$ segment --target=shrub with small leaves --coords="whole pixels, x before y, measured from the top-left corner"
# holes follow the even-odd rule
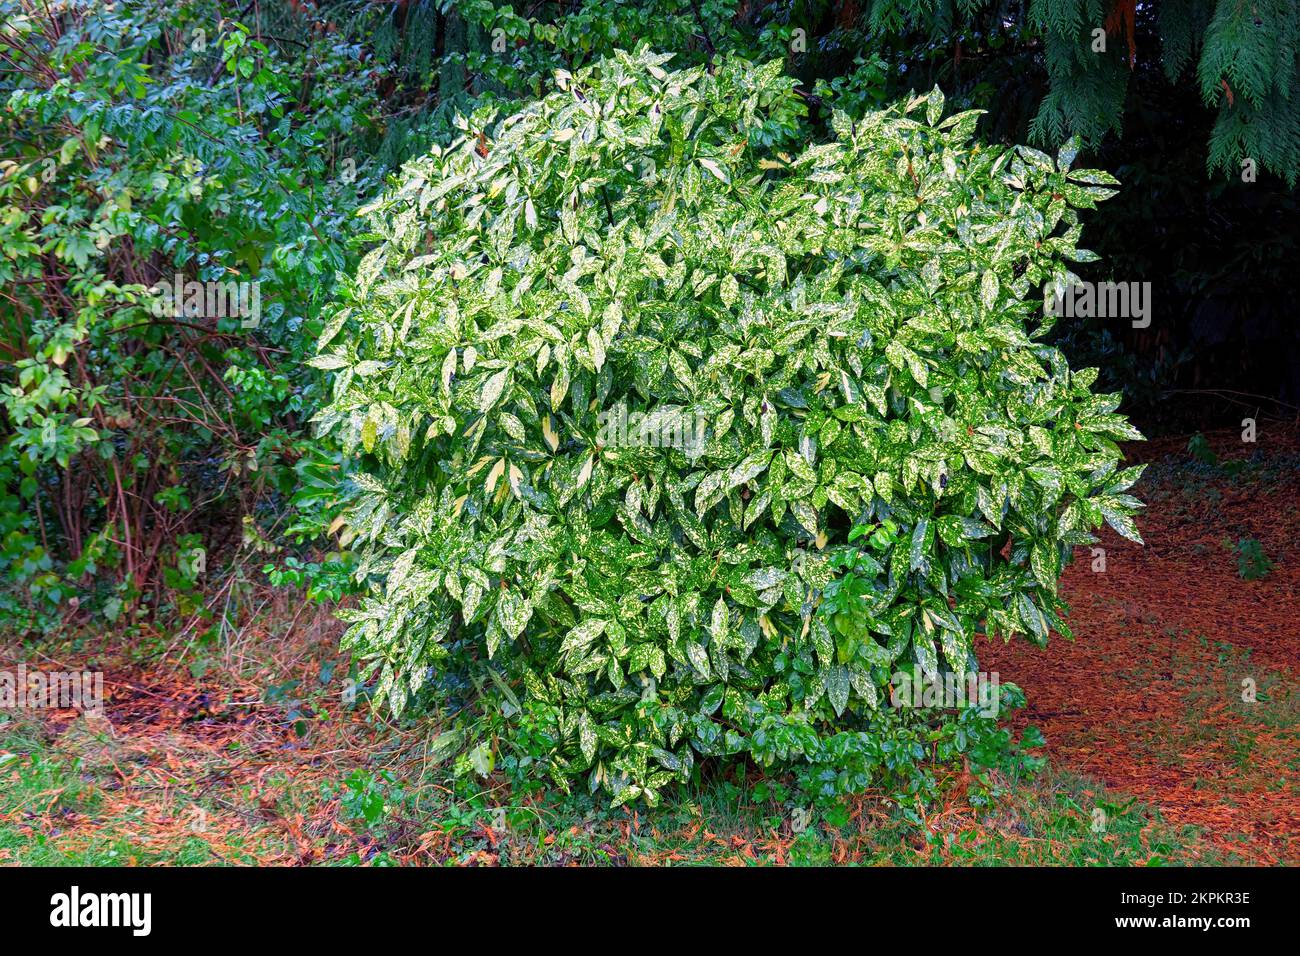
[[[468,699],[526,729],[530,748],[561,786],[580,774],[621,802],[640,797],[651,803],[706,756],[748,755],[764,764],[828,760],[836,741],[859,740],[888,706],[886,685],[895,666],[968,669],[977,632],[1038,640],[1066,630],[1056,589],[1063,563],[1103,520],[1134,541],[1137,468],[1119,471],[1117,439],[1141,437],[1115,411],[1120,397],[1089,392],[1097,370],[1071,371],[1058,351],[1037,341],[1048,325],[1042,290],[1076,281],[1066,263],[1086,260],[1075,211],[1111,194],[1111,177],[1029,149],[993,149],[971,142],[976,112],[944,117],[939,91],[857,120],[835,114],[836,138],[787,156],[801,104],[781,66],[718,60],[712,70],[667,71],[667,58],[640,49],[558,77],[555,91],[512,115],[463,121],[464,137],[406,165],[396,187],[366,209],[376,243],[349,281],[313,364],[334,373],[333,400],[317,417],[353,459],[354,498],[342,536],[365,553],[357,574],[369,585],[345,638],[396,711],[426,684],[455,676]],[[849,566],[855,576],[852,605],[820,609],[829,586]],[[868,782],[871,766],[854,766],[854,786]]]

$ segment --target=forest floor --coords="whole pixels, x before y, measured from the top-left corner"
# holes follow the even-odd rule
[[[1039,649],[1024,643],[983,645],[980,666],[1022,686],[1029,703],[1012,724],[1039,726],[1047,740],[1048,769],[1030,778],[1000,781],[1002,792],[989,806],[977,806],[968,774],[946,776],[943,800],[923,819],[906,820],[878,794],[855,798],[799,828],[787,784],[737,767],[650,813],[542,791],[516,796],[500,777],[459,779],[429,757],[430,732],[343,707],[337,626],[327,613],[282,590],[270,594],[250,623],[217,647],[201,649],[173,634],[132,641],[129,656],[113,634],[0,650],[0,662],[24,660],[31,667],[104,670],[106,704],[100,719],[68,711],[0,711],[0,864],[345,864],[884,864],[1294,864],[1300,861],[1296,678],[1300,669],[1300,440],[1279,425],[1247,445],[1235,433],[1211,435],[1196,461],[1185,438],[1134,446],[1129,454],[1152,464],[1135,492],[1149,504],[1140,521],[1145,548],[1104,534],[1105,571],[1090,548],[1079,548],[1062,584],[1076,638]],[[1252,540],[1274,566],[1262,574]]]

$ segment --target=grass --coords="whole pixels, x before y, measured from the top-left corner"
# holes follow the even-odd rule
[[[393,773],[362,753],[333,754],[322,772],[262,768],[253,775],[236,770],[242,760],[267,757],[224,748],[187,753],[181,740],[158,739],[154,750],[116,744],[112,734],[79,717],[54,737],[39,721],[9,717],[0,728],[0,862],[29,866],[271,863],[489,865],[1145,865],[1234,862],[1204,846],[1196,829],[1167,825],[1153,809],[1073,775],[1050,770],[1007,789],[988,809],[976,809],[962,794],[969,780],[954,775],[945,786],[945,803],[916,823],[879,796],[867,795],[818,810],[795,804],[785,783],[733,767],[703,785],[683,792],[655,812],[608,809],[599,800],[544,791],[513,791],[500,781],[455,780],[447,773]]]

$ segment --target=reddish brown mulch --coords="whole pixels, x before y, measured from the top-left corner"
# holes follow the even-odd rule
[[[1079,548],[1062,582],[1075,642],[1056,638],[1043,650],[1018,639],[1004,646],[1000,640],[981,648],[981,666],[1023,687],[1029,703],[1016,722],[1037,724],[1044,733],[1053,763],[1099,779],[1158,808],[1168,821],[1202,827],[1209,842],[1246,863],[1299,863],[1300,805],[1296,790],[1298,752],[1296,676],[1300,673],[1300,481],[1295,432],[1260,438],[1262,467],[1234,476],[1190,465],[1185,438],[1141,447],[1141,458],[1154,463],[1134,492],[1149,504],[1138,524],[1147,544],[1141,548],[1106,530],[1099,545],[1106,551],[1106,573],[1094,573],[1089,548]],[[1277,566],[1261,580],[1245,581],[1238,573],[1236,557],[1222,542],[1254,537]],[[1221,460],[1248,458],[1257,446],[1243,445],[1235,432],[1209,437]],[[1243,702],[1243,682],[1250,678],[1259,690],[1256,703]]]
[[[373,841],[340,816],[338,799],[321,799],[321,787],[336,786],[348,771],[367,762],[384,727],[365,721],[366,708],[344,709],[339,697],[340,675],[326,687],[317,681],[320,663],[337,657],[337,630],[323,610],[288,640],[268,632],[289,622],[292,609],[275,607],[231,649],[241,660],[206,677],[196,677],[179,664],[142,666],[123,659],[123,649],[111,634],[70,661],[41,658],[47,668],[103,670],[104,710],[101,718],[70,710],[45,712],[26,727],[59,754],[75,756],[94,812],[83,812],[84,795],[65,807],[65,791],[78,789],[71,781],[0,817],[0,822],[50,842],[66,855],[121,843],[124,865],[192,859],[279,865],[318,862],[371,851]],[[319,707],[329,709],[330,720],[312,720],[306,738],[295,732],[295,714],[312,718]],[[268,689],[297,677],[285,700],[267,702]],[[19,771],[16,761],[0,772],[0,788]],[[0,850],[0,866],[14,862],[14,852]],[[0,647],[0,661],[17,654]]]

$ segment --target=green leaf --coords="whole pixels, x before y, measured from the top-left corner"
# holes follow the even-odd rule
[[[485,381],[478,403],[478,410],[484,412],[490,410],[497,402],[503,393],[508,382],[510,374],[509,368],[491,376]]]

